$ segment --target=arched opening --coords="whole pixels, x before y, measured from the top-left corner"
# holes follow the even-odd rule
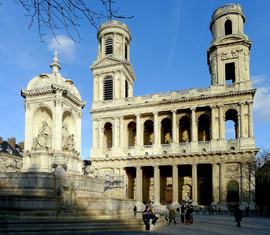
[[[73,116],[69,111],[65,111],[63,114],[62,121],[62,149],[65,150],[74,150],[75,148],[75,128],[76,130],[75,124],[75,120]]]
[[[105,53],[106,55],[113,54],[113,39],[110,37],[109,36],[106,40],[105,44],[106,50],[105,48]]]
[[[152,145],[154,142],[154,132],[153,123],[154,125],[153,121],[149,120],[147,120],[144,124],[144,145]]]
[[[235,82],[235,63],[233,62],[231,63],[226,63],[225,66],[225,76],[226,84],[236,83]]]
[[[52,147],[52,113],[50,109],[46,107],[39,107],[41,108],[37,109],[33,116],[33,124],[32,128],[33,132],[32,134],[33,138],[33,147],[36,148],[47,148],[51,149]]]
[[[192,193],[192,189],[191,185],[187,184],[185,184],[184,186],[183,184],[182,191],[182,200],[186,200],[184,201],[189,202],[191,199]]]
[[[179,141],[180,143],[189,142],[191,141],[190,128],[190,119],[186,116],[182,117],[179,121]]]
[[[111,76],[107,76],[104,78],[103,87],[103,96],[104,100],[112,100],[113,98],[113,78]]]
[[[225,23],[224,28],[225,26],[225,35],[233,34],[232,33],[232,24],[231,20],[227,20]]]
[[[238,139],[239,137],[238,119],[238,114],[236,110],[234,109],[229,109],[225,114],[225,128],[226,138],[229,136],[234,139]],[[227,134],[228,132],[228,135]]]
[[[104,127],[104,148],[112,148],[112,124],[110,123],[106,123]]]
[[[128,125],[128,146],[135,146],[136,142],[136,123],[134,122],[130,122]]]
[[[161,125],[161,144],[170,144],[172,141],[172,134],[171,136],[172,128],[172,121],[168,118],[166,118],[162,120]]]
[[[229,182],[227,186],[227,200],[228,204],[230,202],[239,202],[239,183],[235,181],[234,182],[233,180]]]
[[[125,43],[125,58],[127,61],[127,43]]]
[[[202,114],[198,119],[198,141],[208,141],[210,140],[209,135],[210,137],[210,121],[208,115],[204,114]]]

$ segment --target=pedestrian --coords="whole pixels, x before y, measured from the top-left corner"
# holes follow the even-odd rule
[[[243,216],[242,211],[240,210],[238,205],[237,204],[235,211],[235,216],[234,214],[235,220],[236,223],[237,221],[237,227],[241,227],[240,221],[242,220]]]
[[[186,225],[190,225],[191,219],[191,212],[189,206],[188,206],[186,210]]]
[[[176,218],[176,213],[174,209],[172,207],[169,212],[169,224],[170,226],[170,222],[173,220],[176,226],[175,216]]]
[[[145,210],[143,212],[143,221],[146,227],[146,229],[149,233],[150,229],[150,206],[147,205]]]
[[[185,208],[184,203],[181,207],[181,222],[183,226],[184,224],[185,210]]]
[[[179,214],[180,208],[178,206],[176,210],[177,212],[177,214]]]
[[[193,211],[193,206],[190,206],[190,213],[191,223],[193,223],[193,215],[194,209]]]
[[[158,219],[158,216],[157,218],[154,211],[154,207],[151,207],[150,213],[151,215],[152,223],[154,226],[157,221]]]

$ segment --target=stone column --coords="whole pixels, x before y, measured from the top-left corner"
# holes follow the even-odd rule
[[[113,134],[112,139],[112,147],[116,147],[117,145],[117,125],[118,117],[113,117],[113,122],[112,133],[113,131],[112,136]]]
[[[196,141],[199,139],[197,138],[196,137],[196,121],[195,112],[196,108],[194,107],[192,108],[191,109],[191,129],[192,127],[191,134],[191,141]]]
[[[127,56],[129,62],[130,60],[130,43],[127,44],[127,49],[128,55]]]
[[[211,106],[211,140],[215,140],[217,139],[215,135],[215,110],[216,106]]]
[[[136,116],[136,144],[137,146],[141,146],[142,145],[141,142],[141,137],[140,139],[141,135],[141,119],[140,121],[141,115],[139,114],[134,115]]]
[[[197,164],[193,164],[192,167],[192,205],[198,205],[197,194]]]
[[[99,141],[98,136],[98,130],[99,132],[98,123],[98,119],[96,118],[94,119],[92,119],[93,125],[93,142],[92,140],[93,144],[93,148],[98,148],[98,139]]]
[[[119,136],[119,145],[120,147],[124,147],[124,137],[125,139],[124,134],[124,130],[123,132],[124,128],[123,125],[124,121],[123,123],[124,117],[122,116],[120,116],[119,123],[119,131],[120,129],[119,133],[120,131]]]
[[[103,79],[101,75],[99,75],[99,85],[98,89],[99,91],[98,95],[99,97],[99,101],[103,101],[104,100],[103,93],[104,95],[103,86]]]
[[[98,101],[99,97],[98,98],[99,88],[99,76],[100,75],[96,74],[92,77],[94,77],[93,82],[93,100],[94,102]]]
[[[106,57],[105,56],[105,49],[106,51],[105,44],[105,38],[103,35],[101,39],[102,40],[101,44],[102,42],[102,58]]]
[[[176,135],[177,131],[177,127],[176,118],[176,114],[177,110],[176,109],[171,111],[172,113],[172,142],[175,143],[177,142],[176,138],[177,134]]]
[[[142,203],[142,169],[139,165],[139,167],[136,167],[136,203],[137,207],[141,205]]]
[[[160,144],[159,141],[159,136],[160,132],[159,134],[158,116],[158,112],[154,112],[153,115],[154,113],[154,144],[156,145]]]
[[[116,56],[117,49],[116,46],[116,33],[113,33],[113,55]]]
[[[253,101],[248,103],[249,113],[249,137],[253,137],[253,113],[252,106],[254,102]]]
[[[58,92],[57,90],[56,95],[54,100],[55,104],[55,109],[54,122],[54,129],[52,139],[52,144],[53,148],[51,149],[58,151],[62,151],[62,121],[63,117],[62,108],[62,92]]]
[[[179,191],[178,186],[178,166],[176,165],[172,165],[172,170],[173,186],[173,200],[172,205],[178,206],[179,204],[178,199],[179,201],[179,197],[178,195]]]
[[[99,148],[102,150],[104,147],[105,149],[104,144],[104,125],[102,126],[101,124],[103,123],[100,123],[101,127],[100,128],[100,133],[99,142],[100,140]]]
[[[225,105],[219,105],[219,139],[221,139],[225,140],[225,133],[224,128],[225,130],[225,124],[223,112],[223,106]]]
[[[154,204],[156,205],[160,205],[160,171],[159,166],[154,166]]]
[[[225,181],[226,165],[225,163],[221,163],[220,166],[220,177],[219,175],[220,182],[219,186],[220,192],[219,191],[220,197],[220,203],[225,204],[226,200],[226,194]]]
[[[125,37],[122,37],[122,53],[124,60],[125,58]]]
[[[240,121],[239,125],[240,124],[239,126],[240,130],[239,129],[240,138],[244,137],[245,133],[244,132],[244,103],[240,103]]]
[[[218,180],[219,176],[218,172],[219,170],[219,166],[215,163],[213,163],[212,166],[212,204],[216,204],[219,203],[219,193],[218,188],[219,190],[219,184]]]

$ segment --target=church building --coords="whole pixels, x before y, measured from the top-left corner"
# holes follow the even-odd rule
[[[101,25],[97,33],[98,47],[97,59],[90,68],[93,72],[93,101],[91,110],[93,125],[93,141],[90,161],[95,170],[95,177],[105,179],[110,188],[110,183],[119,182],[117,186],[126,190],[126,196],[130,199],[134,199],[139,210],[144,209],[144,203],[152,202],[157,210],[163,210],[168,205],[176,207],[184,201],[188,201],[197,208],[201,206],[216,206],[226,211],[229,202],[239,202],[241,207],[254,206],[253,186],[247,176],[247,162],[255,157],[259,149],[255,148],[255,141],[253,133],[253,112],[252,107],[256,89],[253,89],[249,68],[251,42],[244,31],[245,16],[239,4],[228,4],[219,8],[213,13],[210,28],[213,38],[207,51],[208,64],[211,77],[211,86],[193,89],[182,90],[139,96],[133,96],[133,88],[136,78],[130,60],[131,33],[127,25],[119,21],[114,20],[105,22]],[[225,139],[225,125],[226,121],[234,121],[235,139]]]

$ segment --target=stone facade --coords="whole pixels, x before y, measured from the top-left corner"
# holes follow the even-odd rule
[[[117,21],[107,21],[101,25],[97,35],[99,46],[97,58],[91,67],[94,79],[93,88],[92,118],[93,124],[93,144],[90,161],[95,169],[94,176],[105,179],[107,183],[112,179],[119,179],[119,188],[125,188],[127,197],[135,200],[139,209],[143,209],[143,202],[153,201],[157,209],[162,209],[164,204],[171,204],[177,207],[183,200],[192,202],[193,206],[204,205],[215,205],[226,211],[226,204],[230,202],[240,202],[242,207],[248,204],[253,205],[252,192],[254,188],[244,176],[245,164],[250,158],[254,158],[258,151],[255,147],[255,140],[253,134],[253,113],[252,109],[254,96],[256,91],[253,87],[249,75],[249,58],[251,42],[244,33],[245,16],[240,5],[236,4],[228,4],[219,8],[214,12],[210,26],[213,38],[207,51],[209,69],[211,76],[211,86],[202,88],[183,90],[133,97],[133,86],[136,79],[130,60],[130,55],[129,51],[131,36],[129,29],[124,23]],[[226,121],[233,121],[235,125],[235,138],[227,140],[225,136],[225,125]]]

